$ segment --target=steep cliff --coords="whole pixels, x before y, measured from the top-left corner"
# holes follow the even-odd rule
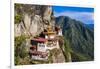
[[[55,24],[53,13],[52,8],[51,6],[47,6],[43,5],[44,6],[36,5],[32,5],[24,4],[26,5],[22,4],[15,4],[15,16],[14,14],[15,18],[15,21],[14,19],[15,23],[14,25],[15,25],[14,29],[15,33],[15,36],[26,35],[27,35],[31,36],[29,35],[33,36],[37,35],[46,28],[49,23],[53,28]]]

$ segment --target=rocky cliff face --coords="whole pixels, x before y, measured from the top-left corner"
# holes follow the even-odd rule
[[[26,35],[27,35],[31,36],[29,35],[33,36],[37,35],[47,27],[47,25],[49,25],[50,24],[53,28],[55,24],[54,18],[53,20],[54,17],[53,14],[52,7],[48,6],[44,6],[34,5],[30,5],[26,4],[28,5],[24,4],[26,5],[22,4],[15,4],[15,24],[13,25],[15,25],[14,29],[15,33],[15,36]]]

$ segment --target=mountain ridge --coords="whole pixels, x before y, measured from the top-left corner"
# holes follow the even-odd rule
[[[94,34],[93,29],[92,31],[89,27],[88,29],[88,26],[84,26],[86,25],[81,22],[74,19],[69,18],[71,17],[63,16],[59,16],[61,17],[57,17],[56,20],[56,25],[60,25],[62,28],[63,34],[66,40],[68,40],[70,43],[70,49],[74,52],[72,53],[78,54],[82,55],[80,56],[86,58],[81,60],[77,59],[78,60],[74,59],[73,58],[75,57],[72,57],[72,60],[75,61],[84,61],[93,60],[94,58],[94,36],[93,32]]]

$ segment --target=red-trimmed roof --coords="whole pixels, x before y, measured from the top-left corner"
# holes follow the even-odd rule
[[[44,38],[39,38],[41,37],[37,38],[33,38],[32,40],[39,42],[46,42],[46,39]]]

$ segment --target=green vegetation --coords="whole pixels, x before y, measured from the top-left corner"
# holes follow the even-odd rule
[[[72,51],[70,47],[69,41],[65,39],[64,42],[64,53],[63,53],[65,57],[66,62],[70,62],[71,60],[71,51]]]
[[[73,52],[71,52],[72,62],[76,62],[79,61],[79,62],[83,61],[87,61],[91,60],[91,58],[87,58],[87,57],[81,54]]]
[[[65,61],[68,62],[72,62],[70,61],[75,62],[80,61],[78,62],[83,61],[87,61],[94,60],[88,57],[90,56],[86,56],[85,54],[78,53],[80,52],[74,52],[76,51],[72,50],[69,40],[65,39],[64,40],[64,47],[63,45],[64,49],[63,53],[65,57]]]
[[[15,24],[19,24],[22,20],[22,15],[18,14],[15,16]]]
[[[15,22],[13,23],[18,24],[22,21],[23,17],[23,13],[22,10],[21,10],[23,5],[21,4],[15,4],[15,8],[16,12],[14,17],[15,21],[14,19]]]
[[[17,4],[17,3],[13,6],[15,6],[15,10],[19,10],[23,5],[24,4]]]
[[[22,36],[15,37],[15,44],[14,48],[15,60],[15,65],[25,64],[29,63],[29,59],[27,49],[26,51],[27,48],[25,46],[26,36],[22,35]]]

